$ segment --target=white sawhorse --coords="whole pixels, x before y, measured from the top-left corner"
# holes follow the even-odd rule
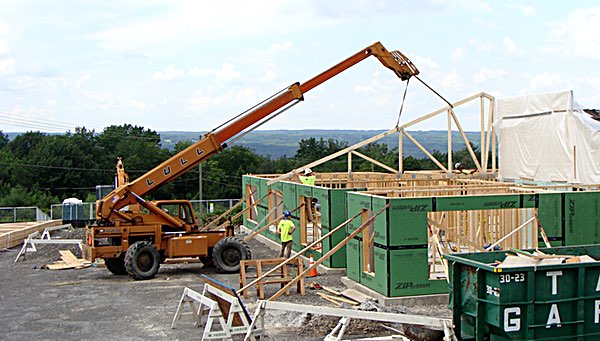
[[[255,336],[253,327],[260,323],[261,325],[259,330],[264,331],[264,317],[266,310],[278,310],[334,316],[342,318],[336,327],[324,340],[341,340],[341,339],[350,319],[363,319],[384,322],[389,322],[424,326],[444,331],[444,341],[453,341],[457,340],[453,330],[452,320],[444,318],[433,317],[418,315],[398,314],[382,312],[360,311],[349,309],[325,307],[271,301],[259,300],[252,323],[245,336],[245,341]]]
[[[202,294],[188,288],[185,288],[178,307],[172,322],[171,328],[175,328],[180,319],[186,304],[191,308],[193,317],[197,326],[200,327],[204,325],[204,330],[202,340],[223,339],[233,340],[233,335],[242,335],[246,334],[251,325],[251,321],[245,316],[243,308],[239,302],[238,298],[206,283]],[[217,300],[221,300],[230,303],[227,319],[224,317]],[[242,326],[234,326],[234,320],[238,315],[242,323]],[[250,339],[256,340],[255,336],[262,335],[262,330],[254,329],[255,334]],[[206,296],[209,294],[217,299],[216,301]]]

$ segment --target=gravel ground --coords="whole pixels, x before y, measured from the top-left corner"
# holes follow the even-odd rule
[[[2,340],[184,340],[200,339],[202,330],[194,327],[190,316],[183,316],[176,330],[169,328],[183,290],[186,286],[201,293],[203,286],[202,273],[210,276],[235,288],[239,288],[239,274],[217,274],[213,268],[203,268],[201,263],[163,264],[153,280],[135,281],[126,276],[114,276],[105,268],[92,267],[76,270],[45,270],[43,266],[61,258],[57,250],[70,249],[78,258],[82,255],[77,246],[41,245],[37,252],[29,253],[25,259],[13,262],[21,247],[0,251],[0,327]],[[335,327],[339,319],[335,318],[288,312],[269,311],[266,318],[269,334],[273,339],[292,340],[320,340]],[[388,335],[393,334],[379,322],[352,320],[344,335],[351,338]],[[289,296],[284,295],[278,300],[309,305],[334,306],[316,295],[316,290],[307,290],[304,296],[297,294],[294,286]],[[384,311],[416,314],[433,313],[439,316],[448,316],[449,312],[444,306],[415,308],[395,307]],[[277,252],[252,239],[249,244],[253,253],[253,258],[271,258],[277,256]],[[340,280],[340,274],[322,274],[316,279],[318,283],[339,290],[345,289]],[[81,238],[84,229],[77,229],[73,232],[59,231],[52,237],[71,238]],[[252,315],[256,305],[255,290],[250,290],[250,297],[243,301]],[[275,285],[267,285],[266,290],[267,298],[280,288]],[[404,330],[403,326],[387,324],[398,330]],[[427,339],[435,339],[439,336],[427,336]],[[306,286],[312,280],[307,279]]]

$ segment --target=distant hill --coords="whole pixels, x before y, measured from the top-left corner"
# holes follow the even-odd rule
[[[340,141],[345,141],[352,145],[384,132],[385,130],[259,130],[252,132],[235,143],[250,148],[258,154],[275,158],[284,156],[291,157],[295,155],[300,140],[312,137],[318,139],[322,138],[326,140],[330,138]],[[438,150],[444,153],[447,151],[447,131],[408,131],[411,135],[429,151]],[[184,141],[196,141],[203,132],[160,131],[162,146],[172,150],[177,142]],[[425,156],[420,149],[404,136],[403,142],[404,156],[412,156],[420,158]],[[393,134],[377,142],[386,144],[391,148],[398,148],[398,134]],[[464,148],[464,143],[458,131],[453,131],[453,149],[458,150]],[[468,138],[475,146],[479,146],[480,132],[465,132]]]

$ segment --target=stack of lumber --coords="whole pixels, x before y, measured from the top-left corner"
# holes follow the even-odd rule
[[[45,228],[57,226],[62,224],[62,220],[49,220],[51,221],[37,222],[28,222],[10,223],[0,224],[0,249],[11,248],[18,245],[22,245],[24,240],[32,233],[36,232],[36,231],[41,233]]]

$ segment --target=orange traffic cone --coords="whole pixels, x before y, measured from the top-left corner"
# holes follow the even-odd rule
[[[316,267],[313,267],[309,272],[308,278],[309,277],[314,277],[318,276],[318,273]],[[315,264],[312,253],[310,255],[309,268],[314,266]]]

